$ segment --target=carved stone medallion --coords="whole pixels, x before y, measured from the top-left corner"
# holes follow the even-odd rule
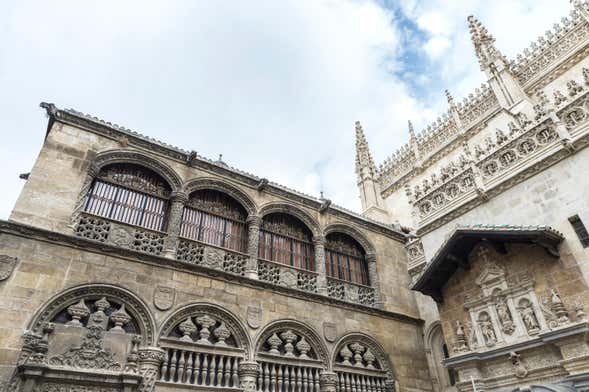
[[[259,328],[261,324],[262,314],[262,309],[258,307],[252,306],[248,306],[247,310],[247,314],[246,317],[247,323],[251,328],[255,329]]]
[[[288,270],[282,270],[280,274],[280,277],[279,284],[290,288],[293,288],[297,286],[297,278],[296,274],[292,271]]]
[[[337,331],[336,324],[331,322],[323,322],[323,332],[325,339],[329,342],[334,342],[336,339],[337,335]]]
[[[163,311],[170,309],[174,305],[175,297],[175,289],[171,287],[163,286],[156,286],[154,293],[153,301],[156,308]]]
[[[0,281],[6,280],[11,275],[15,268],[18,260],[16,257],[12,257],[7,255],[0,255]]]
[[[205,260],[204,258],[203,262],[203,266],[204,265],[210,268],[217,269],[221,268],[223,261],[224,257],[224,253],[220,250],[212,248],[207,249]]]
[[[123,227],[115,227],[111,232],[109,238],[109,242],[110,242],[117,246],[124,247],[130,247],[134,239],[134,236],[131,230]]]

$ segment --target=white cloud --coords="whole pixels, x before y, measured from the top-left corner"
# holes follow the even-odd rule
[[[468,14],[474,12],[497,38],[499,47],[511,56],[566,11],[564,6],[551,0],[443,1],[400,1],[399,6],[427,38],[406,48],[400,18],[377,2],[366,0],[260,0],[256,2],[130,1],[77,2],[73,1],[37,2],[26,0],[6,5],[0,18],[0,113],[3,119],[0,180],[5,186],[0,198],[0,217],[7,218],[22,184],[16,175],[29,170],[43,141],[46,120],[37,106],[42,99],[87,112],[212,158],[223,152],[225,161],[242,169],[317,196],[322,188],[335,203],[359,210],[354,171],[354,121],[361,119],[377,161],[381,161],[406,139],[408,118],[418,126],[424,125],[444,109],[443,87],[449,87],[457,97],[465,94],[483,80],[470,44],[465,21]],[[408,49],[425,52],[430,62],[417,70],[403,58]],[[427,102],[418,100],[410,86],[416,84],[426,89]],[[412,80],[399,80],[394,73],[402,69],[412,71]]]

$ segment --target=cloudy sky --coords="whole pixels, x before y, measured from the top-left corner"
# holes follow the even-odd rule
[[[354,121],[361,120],[378,164],[407,140],[406,122],[410,118],[419,130],[447,107],[443,91],[446,87],[460,100],[483,81],[469,38],[466,21],[468,14],[475,14],[497,38],[497,45],[510,59],[571,10],[568,0],[313,0],[223,1],[219,0],[153,1],[20,1],[4,3],[0,17],[0,117],[2,122],[0,152],[0,218],[7,218],[22,186],[18,173],[29,172],[42,144],[47,120],[38,105],[43,100],[91,114],[211,158],[222,154],[228,164],[318,197],[321,190],[336,203],[355,210],[360,210],[354,176]]]

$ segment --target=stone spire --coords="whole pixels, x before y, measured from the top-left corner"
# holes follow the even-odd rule
[[[494,63],[501,62],[505,65],[509,64],[504,55],[495,47],[495,39],[481,23],[472,14],[467,18],[469,25],[470,35],[482,70]]]
[[[524,91],[518,80],[514,76],[511,71],[509,63],[504,55],[495,47],[495,38],[488,31],[472,14],[468,19],[470,34],[481,69],[487,76],[489,84],[501,107],[510,110],[515,105],[524,100],[530,100]]]
[[[374,178],[376,173],[376,168],[372,157],[369,148],[368,143],[364,134],[363,129],[359,121],[356,121],[355,125],[356,141],[356,173],[358,176],[359,181],[367,177]]]
[[[388,224],[390,220],[388,213],[384,208],[384,202],[381,195],[380,183],[376,179],[377,173],[375,165],[369,149],[368,144],[361,125],[358,120],[355,124],[356,148],[356,165],[357,183],[360,194],[361,203],[364,215]]]
[[[420,153],[417,139],[412,122],[408,119],[408,126],[410,138],[409,143],[412,150],[416,158],[416,161],[419,161],[420,157]]]
[[[462,121],[461,121],[459,113],[457,104],[455,103],[454,99],[448,89],[447,90],[446,88],[445,93],[449,107],[449,113],[457,128],[461,129],[462,131]]]

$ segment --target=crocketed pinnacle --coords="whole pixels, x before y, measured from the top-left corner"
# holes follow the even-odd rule
[[[370,153],[369,147],[361,125],[359,121],[356,121],[355,125],[356,139],[356,172],[358,176],[362,176],[362,172],[372,175],[376,172],[374,162]],[[362,169],[369,169],[366,171]]]
[[[496,60],[499,60],[507,64],[507,60],[499,50],[495,46],[495,39],[481,23],[472,14],[467,18],[469,25],[469,29],[471,37],[477,57],[482,68],[485,68]]]

